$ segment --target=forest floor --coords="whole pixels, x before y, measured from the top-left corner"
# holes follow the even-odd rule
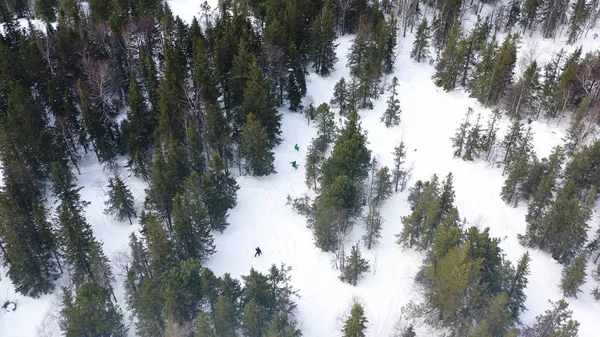
[[[262,178],[239,176],[238,204],[229,214],[230,225],[223,234],[216,234],[215,241],[218,252],[204,263],[218,275],[228,272],[234,277],[246,275],[252,267],[265,273],[271,265],[284,263],[292,267],[292,285],[299,291],[298,310],[304,337],[340,336],[341,320],[353,299],[357,298],[364,304],[368,323],[367,336],[390,336],[403,304],[423,299],[413,281],[425,254],[408,249],[403,251],[396,243],[396,236],[401,230],[400,217],[408,214],[407,192],[394,194],[382,208],[381,214],[385,220],[379,245],[371,250],[363,249],[363,254],[370,262],[372,271],[360,279],[356,287],[341,282],[332,266],[332,254],[323,252],[315,247],[310,229],[306,227],[306,220],[286,205],[286,196],[314,195],[304,184],[304,166],[307,147],[317,131],[301,114],[281,109],[283,142],[275,150],[275,174]],[[514,263],[528,249],[531,256],[529,283],[526,292],[528,310],[521,316],[525,325],[549,307],[548,300],[555,301],[563,297],[558,286],[562,267],[546,253],[525,248],[517,242],[517,234],[525,232],[526,205],[522,204],[515,208],[506,205],[499,196],[504,180],[501,169],[482,161],[466,162],[452,157],[451,139],[469,106],[481,115],[483,125],[491,113],[462,91],[447,93],[435,86],[431,79],[434,70],[432,65],[425,63],[418,64],[408,57],[414,39],[411,33],[405,38],[399,37],[394,73],[383,80],[387,88],[394,75],[399,79],[399,98],[402,110],[401,125],[388,129],[379,120],[386,108],[387,90],[376,102],[373,109],[359,111],[363,127],[368,131],[368,146],[381,165],[392,166],[394,148],[401,139],[405,142],[407,150],[407,165],[415,164],[409,187],[417,180],[428,180],[434,172],[441,178],[453,172],[457,207],[462,218],[481,228],[489,227],[491,236],[501,238],[501,247],[509,260]],[[97,238],[103,242],[106,254],[118,266],[118,258],[127,248],[129,233],[140,230],[138,223],[119,222],[103,214],[109,173],[89,155],[78,178],[82,199],[91,202],[85,213]],[[15,312],[0,311],[0,336],[51,336],[55,336],[60,290],[39,299],[26,298],[16,294],[8,278],[4,276],[0,283],[0,303],[4,298],[19,303]],[[308,92],[305,103],[312,102],[316,106],[331,99],[335,83],[342,77],[349,78],[349,71],[346,67],[346,54],[352,44],[353,35],[338,38],[336,70],[326,79],[312,73],[307,78]],[[568,299],[574,318],[581,323],[579,335],[583,337],[597,336],[600,326],[600,304],[588,294],[597,285],[589,276],[578,299]],[[565,121],[535,121],[531,123],[538,159],[547,156],[553,147],[562,144],[565,133]],[[526,36],[521,42],[520,59],[536,58],[545,63],[565,42]],[[173,12],[189,22],[199,11],[200,0],[171,0]],[[136,206],[141,209],[145,194],[143,181],[128,176],[126,182],[136,197]],[[359,219],[347,240],[347,247],[359,241],[365,231]],[[125,310],[121,271],[115,266],[117,298],[120,306]],[[584,40],[584,52],[600,46],[600,41],[592,38]],[[422,327],[417,330],[419,336],[432,336],[434,332]],[[510,122],[503,118],[500,127],[501,138]],[[264,255],[255,258],[253,249],[259,245]],[[597,230],[598,218],[594,216],[590,232]],[[518,61],[516,73],[520,74],[525,63]],[[300,165],[297,170],[290,166],[294,160]],[[135,336],[133,325],[129,336]],[[296,143],[301,151],[293,150]],[[593,270],[590,263],[587,275]],[[216,0],[210,2],[214,9]]]

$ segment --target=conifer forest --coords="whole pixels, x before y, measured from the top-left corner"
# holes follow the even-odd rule
[[[600,23],[600,0],[0,0],[0,336],[42,337],[595,337],[600,332]]]

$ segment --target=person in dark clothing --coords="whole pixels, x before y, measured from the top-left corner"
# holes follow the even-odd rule
[[[261,249],[258,247],[255,248],[256,254],[255,252],[255,257],[263,255],[262,254],[262,253]]]
[[[294,161],[290,163],[294,169],[297,169],[298,168],[298,164],[297,166],[296,161]]]

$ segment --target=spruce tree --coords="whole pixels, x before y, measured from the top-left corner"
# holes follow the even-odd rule
[[[215,331],[212,323],[210,318],[204,313],[199,313],[196,319],[196,332],[194,336],[197,337],[216,337]]]
[[[331,106],[335,108],[339,108],[339,112],[341,116],[347,116],[350,111],[348,102],[349,98],[349,91],[344,76],[335,84],[334,90],[333,97],[330,102]]]
[[[57,15],[56,17],[56,12],[58,8],[59,2],[58,0],[36,0],[35,5],[36,12],[42,20],[49,23],[56,21]]]
[[[468,132],[471,126],[471,124],[469,120],[472,113],[473,113],[473,109],[469,107],[469,108],[463,120],[456,132],[454,137],[451,139],[453,143],[454,152],[453,154],[454,158],[462,157],[465,147],[467,140]]]
[[[394,191],[397,192],[399,186],[402,181],[404,181],[407,174],[403,166],[405,159],[406,155],[406,151],[405,146],[402,140],[394,149],[394,166],[392,170],[392,178],[394,185]],[[403,190],[403,188],[400,189]]]
[[[239,187],[234,179],[230,175],[221,159],[218,155],[214,155],[209,163],[207,171],[202,180],[202,189],[203,199],[210,223],[212,229],[222,232],[228,226],[227,219],[227,211],[236,205],[237,193]]]
[[[293,41],[292,41],[286,54],[286,58],[287,60],[286,65],[288,69],[287,92],[286,97],[290,105],[290,111],[296,111],[301,108],[301,98],[306,95],[306,87],[305,70],[301,60],[299,58],[301,57]]]
[[[164,308],[167,319],[180,324],[190,321],[196,317],[200,311],[199,304],[202,297],[200,274],[201,264],[199,259],[188,259],[182,261],[176,266],[168,271],[163,277],[162,281],[163,285],[162,296],[165,301]]]
[[[216,336],[219,337],[228,337],[236,335],[236,328],[238,319],[236,314],[234,304],[230,301],[232,300],[226,297],[227,296],[220,295],[217,299],[215,307],[214,321]]]
[[[206,139],[211,148],[216,151],[219,156],[224,160],[228,157],[230,153],[229,147],[232,130],[223,112],[218,104],[212,104],[207,107],[206,115]]]
[[[158,219],[154,216],[142,214],[140,221],[142,226],[146,244],[148,251],[149,263],[151,270],[152,277],[159,277],[175,267],[178,263],[175,247],[167,231]]]
[[[89,337],[104,336],[123,337],[127,336],[127,329],[123,322],[123,314],[117,305],[110,301],[110,296],[107,290],[94,283],[84,283],[77,291],[75,300],[72,297],[70,289],[63,288],[63,297],[60,324],[61,331],[67,336],[74,336]]]
[[[547,310],[543,314],[536,316],[534,324],[523,328],[520,332],[525,337],[542,337],[549,336],[572,337],[577,337],[578,335],[579,322],[575,320],[572,320],[572,311],[568,310],[569,304],[565,301],[561,299],[556,302],[549,301],[552,307],[551,309]]]
[[[355,303],[352,307],[350,315],[345,322],[342,331],[345,337],[365,337],[366,330],[368,321],[365,315],[363,307],[360,303]]]
[[[177,250],[182,260],[193,258],[205,259],[215,252],[215,248],[211,231],[211,227],[204,204],[202,200],[202,184],[199,176],[197,172],[192,172],[184,184],[183,191],[175,197],[173,213],[173,225],[174,239]]]
[[[274,169],[274,154],[270,149],[270,147],[266,127],[262,127],[260,122],[253,113],[250,113],[247,118],[242,131],[242,141],[240,151],[241,158],[244,158],[244,168],[246,172],[256,176],[264,176],[275,172]]]
[[[522,78],[514,85],[508,97],[509,99],[507,106],[509,115],[518,118],[524,118],[525,115],[532,116],[536,113],[538,109],[540,89],[539,70],[536,61],[533,61],[525,71]]]
[[[354,286],[356,286],[358,280],[364,273],[369,271],[370,267],[368,262],[366,259],[362,258],[359,246],[357,243],[356,245],[352,246],[350,254],[345,263],[344,267],[341,271],[340,279],[345,282],[349,283]]]
[[[580,288],[585,282],[587,274],[586,273],[587,253],[583,250],[573,261],[571,264],[563,267],[561,280],[560,283],[560,287],[565,297],[572,297],[577,298],[577,293],[581,292]]]
[[[529,264],[531,260],[528,252],[525,252],[518,262],[516,270],[511,274],[505,289],[505,291],[508,297],[508,308],[510,309],[513,320],[518,322],[520,314],[526,310],[525,302],[526,298],[525,289],[528,283],[528,277],[530,273]]]
[[[136,176],[146,179],[149,177],[149,172],[148,153],[152,144],[152,136],[154,129],[154,118],[150,114],[135,76],[132,74],[129,79],[130,83],[129,88],[128,104],[129,108],[127,121],[123,123],[122,129],[126,140],[126,149],[130,157],[128,165]]]
[[[567,43],[572,44],[580,37],[585,24],[586,16],[586,5],[585,0],[578,0],[573,2],[571,6],[572,13],[569,19],[568,38]]]
[[[315,144],[316,139],[313,139],[307,150],[306,160],[305,179],[305,183],[307,187],[312,188],[316,190],[318,186],[317,184],[320,179],[321,171],[321,165],[324,158],[322,152],[318,150]]]
[[[478,157],[481,150],[481,133],[482,131],[480,123],[481,116],[482,115],[478,114],[476,121],[469,131],[466,141],[464,145],[464,153],[462,158],[463,160],[472,161],[473,159]]]
[[[338,128],[335,121],[335,115],[330,109],[329,105],[323,103],[318,106],[315,112],[315,117],[317,125],[317,137],[314,144],[316,148],[319,152],[324,153],[335,140],[339,132]]]
[[[528,159],[526,155],[522,154],[516,162],[512,166],[509,170],[509,174],[505,182],[501,193],[501,197],[506,203],[515,207],[518,205],[518,201],[522,199],[521,192],[521,186],[523,185],[528,173]]]
[[[482,51],[481,59],[476,66],[468,85],[469,91],[472,97],[476,98],[485,105],[489,96],[491,83],[493,78],[494,64],[498,54],[498,45],[495,34],[491,40],[486,43]]]
[[[399,125],[400,121],[400,116],[401,112],[400,103],[397,97],[398,93],[397,90],[398,85],[398,81],[397,77],[392,78],[392,83],[389,88],[390,92],[390,95],[387,102],[388,104],[387,108],[381,118],[381,122],[383,122],[387,128],[395,125]]]
[[[130,190],[125,183],[120,177],[118,173],[115,173],[114,177],[109,178],[108,189],[108,195],[109,199],[105,202],[106,207],[105,214],[114,215],[119,221],[123,221],[126,217],[132,225],[131,217],[136,217],[136,215],[133,196]]]
[[[372,247],[376,245],[381,237],[381,229],[383,221],[384,221],[378,209],[375,205],[371,204],[369,207],[369,211],[364,219],[366,232],[363,236],[363,241],[368,250],[372,248]]]
[[[415,34],[415,40],[413,44],[413,48],[409,56],[414,59],[418,62],[426,61],[429,56],[429,43],[430,35],[428,23],[426,18],[424,18],[419,26],[418,25],[417,31]]]
[[[445,48],[435,67],[436,72],[433,76],[434,83],[439,87],[443,88],[446,91],[450,91],[454,90],[459,73],[459,67],[460,63],[458,59],[459,55],[458,44],[462,35],[462,29],[459,23],[455,23],[452,27],[448,36]]]
[[[335,49],[336,45],[334,43],[336,38],[335,23],[335,16],[330,7],[330,3],[326,1],[323,6],[320,14],[315,19],[312,24],[311,44],[310,51],[311,49],[310,60],[316,73],[322,76],[328,76],[332,71],[337,60]]]

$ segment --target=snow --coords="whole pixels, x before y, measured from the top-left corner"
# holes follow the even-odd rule
[[[228,272],[234,277],[247,274],[251,268],[266,272],[271,265],[283,263],[292,267],[292,282],[301,297],[297,301],[303,335],[313,337],[340,336],[341,319],[354,297],[364,304],[368,320],[368,336],[389,336],[402,306],[412,300],[419,301],[421,297],[413,281],[424,254],[410,250],[402,250],[395,242],[395,235],[401,231],[400,217],[408,214],[407,193],[397,193],[383,206],[381,213],[385,220],[380,244],[370,251],[364,250],[364,254],[371,262],[373,270],[353,287],[338,280],[338,274],[331,266],[332,255],[315,248],[311,232],[306,226],[306,220],[285,204],[287,196],[314,195],[304,184],[304,166],[307,146],[316,132],[302,115],[283,109],[282,129],[284,140],[275,150],[275,174],[262,178],[239,176],[238,206],[230,212],[230,225],[223,234],[216,234],[217,253],[205,264],[218,275]],[[491,235],[502,239],[501,246],[507,258],[514,262],[528,249],[518,243],[516,234],[525,232],[525,205],[514,208],[507,206],[499,196],[504,179],[500,169],[482,161],[468,162],[452,158],[451,138],[469,106],[482,115],[484,124],[491,111],[482,107],[466,93],[459,91],[447,93],[435,86],[431,80],[433,66],[424,63],[418,64],[408,58],[413,39],[411,34],[399,39],[399,54],[395,66],[396,72],[384,79],[387,86],[396,75],[400,84],[398,91],[403,113],[401,125],[388,129],[378,120],[386,107],[387,94],[382,95],[372,110],[359,111],[363,126],[368,131],[369,147],[382,165],[392,166],[393,161],[392,150],[399,140],[404,140],[407,148],[407,165],[415,164],[410,186],[418,179],[428,180],[435,172],[440,178],[453,171],[457,206],[462,217],[482,228],[490,227]],[[85,159],[78,181],[83,199],[90,202],[86,215],[98,240],[103,241],[105,253],[114,261],[127,247],[129,233],[139,230],[138,223],[119,222],[103,214],[106,184],[111,172],[105,171],[91,156]],[[8,278],[4,276],[0,283],[0,295],[18,303],[17,312],[0,312],[0,336],[33,336],[46,317],[56,312],[60,291],[35,300],[16,294]],[[558,286],[562,267],[544,252],[529,250],[532,258],[526,304],[528,309],[521,317],[526,324],[549,307],[548,300],[556,301],[562,297]],[[312,102],[316,106],[330,100],[335,83],[342,76],[350,78],[346,66],[346,53],[352,42],[352,35],[338,39],[338,63],[334,72],[325,79],[313,73],[308,76],[308,94],[304,103]],[[588,294],[596,283],[589,277],[578,299],[568,299],[574,318],[580,322],[580,337],[595,336],[600,329],[600,304]],[[530,125],[535,135],[534,144],[539,158],[547,156],[554,146],[562,144],[565,133],[565,123],[535,121]],[[544,63],[565,44],[564,39],[544,40],[537,36],[525,36],[520,51],[521,58],[532,55]],[[189,23],[198,12],[201,1],[170,0],[173,12]],[[145,183],[122,172],[135,197],[138,210],[142,207]],[[359,240],[364,231],[359,220],[348,239],[347,247]],[[593,32],[582,42],[585,52],[600,47],[600,40],[592,38]],[[116,291],[119,305],[125,310],[121,276],[117,274]],[[430,336],[436,334],[423,327],[418,330],[419,336]],[[501,135],[511,123],[503,118],[500,127]],[[254,259],[254,249],[259,245],[264,255]],[[294,160],[300,165],[296,171],[289,165]],[[65,277],[58,281],[59,285],[68,283]],[[300,152],[293,149],[294,144],[299,144]],[[208,2],[215,9],[216,0]],[[597,225],[596,217],[590,224]],[[576,46],[567,46],[572,51]]]

